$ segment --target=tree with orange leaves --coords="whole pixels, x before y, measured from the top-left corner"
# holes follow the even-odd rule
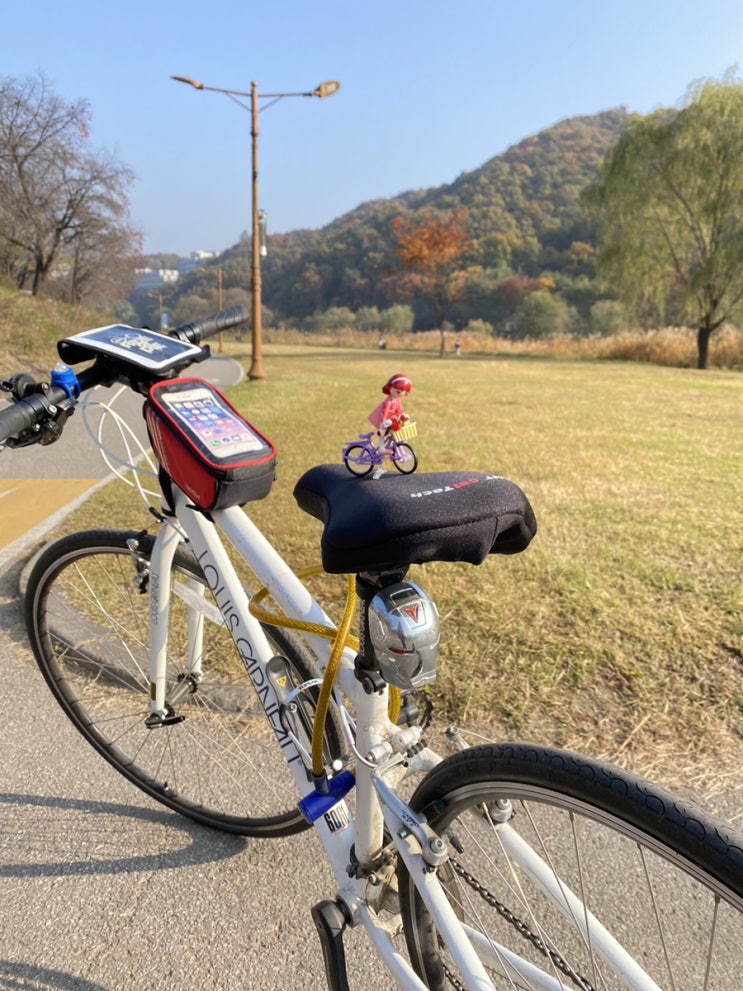
[[[461,292],[463,283],[455,268],[455,264],[471,244],[471,239],[464,223],[468,213],[464,207],[450,215],[447,221],[438,220],[431,212],[424,211],[419,219],[400,216],[393,221],[392,227],[398,242],[397,254],[406,269],[419,273],[421,292],[432,302],[441,330],[440,356],[445,353],[445,322],[452,304]]]

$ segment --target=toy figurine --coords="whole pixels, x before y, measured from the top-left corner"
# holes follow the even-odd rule
[[[386,398],[371,412],[368,418],[377,431],[360,434],[358,440],[350,442],[343,448],[342,457],[345,465],[355,475],[366,475],[376,468],[374,478],[384,473],[382,467],[387,456],[397,470],[404,474],[413,473],[417,467],[418,461],[414,450],[406,441],[417,433],[415,424],[403,410],[402,398],[411,392],[411,381],[406,375],[395,374],[381,387]],[[376,437],[376,446],[371,440]]]
[[[398,431],[411,419],[403,412],[402,396],[410,394],[412,383],[406,375],[396,374],[391,377],[381,389],[386,397],[370,414],[368,418],[370,423],[377,428],[377,446],[382,454],[388,448],[391,431]]]

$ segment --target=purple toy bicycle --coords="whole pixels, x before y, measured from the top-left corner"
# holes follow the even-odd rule
[[[409,474],[415,471],[418,465],[417,455],[411,445],[407,443],[407,439],[416,435],[415,424],[411,422],[406,424],[399,430],[389,432],[386,449],[381,450],[372,442],[373,432],[359,434],[359,439],[348,443],[343,449],[342,459],[349,471],[358,476],[364,476],[370,473],[374,468],[382,468],[388,456],[396,469],[403,474]]]

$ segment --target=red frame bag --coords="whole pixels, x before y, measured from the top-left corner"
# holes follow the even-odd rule
[[[151,444],[162,470],[193,502],[198,509],[206,511],[225,508],[261,499],[268,495],[275,477],[276,451],[274,445],[232,406],[222,393],[206,380],[195,378],[178,378],[158,382],[150,388],[144,408],[144,413]],[[220,430],[224,433],[227,423],[233,435],[217,439]]]

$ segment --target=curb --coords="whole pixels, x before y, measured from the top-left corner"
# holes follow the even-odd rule
[[[48,533],[63,521],[67,516],[81,505],[94,493],[115,479],[115,475],[110,473],[79,496],[57,510],[30,530],[2,549],[3,563],[5,568],[9,568],[25,555],[30,558]]]

